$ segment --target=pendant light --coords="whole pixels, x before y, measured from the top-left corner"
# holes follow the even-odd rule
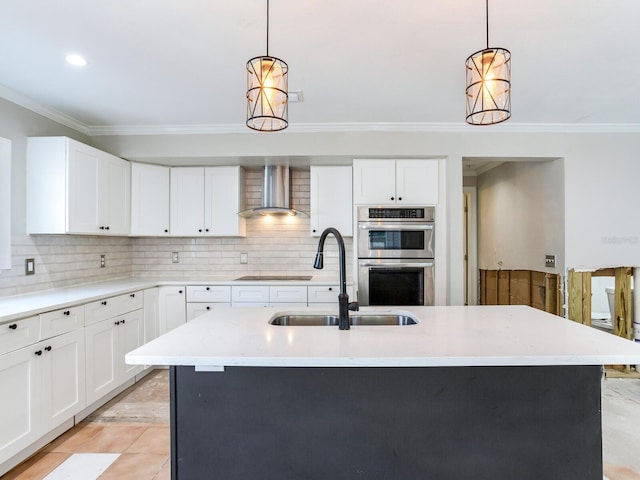
[[[254,57],[247,62],[247,116],[246,125],[253,130],[262,131],[278,131],[287,128],[288,124],[288,65],[282,60],[269,55],[269,0],[267,0],[267,17],[266,56]]]
[[[489,27],[488,0],[486,0],[486,29],[487,47],[469,56],[465,62],[466,70],[466,122],[472,125],[492,125],[508,120],[511,115],[511,100],[510,96],[511,90],[511,55],[508,49],[500,48],[489,48]]]

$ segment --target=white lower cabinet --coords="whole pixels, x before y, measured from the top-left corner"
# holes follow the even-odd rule
[[[159,334],[159,287],[144,290],[143,294],[144,312],[144,344],[156,338]]]
[[[72,417],[85,407],[84,368],[84,338],[81,330],[76,330],[20,349],[0,356],[0,384],[4,393],[0,397],[0,411],[3,415],[2,426],[0,430],[0,464],[27,447],[43,435]]]
[[[38,358],[34,353],[33,345],[0,356],[0,384],[3,392],[0,396],[0,409],[3,419],[0,431],[0,464],[28,446],[40,436],[40,426],[41,410],[38,406],[41,400],[39,394],[42,377],[41,372],[38,368]]]
[[[142,370],[142,366],[127,365],[124,360],[125,354],[143,344],[144,334],[144,321],[142,308],[140,309],[90,325],[85,328],[86,346],[86,392],[88,405],[96,401]]]
[[[158,293],[159,299],[158,303],[159,307],[158,313],[159,317],[158,328],[158,334],[161,335],[185,323],[186,323],[186,286],[164,286],[158,288]]]

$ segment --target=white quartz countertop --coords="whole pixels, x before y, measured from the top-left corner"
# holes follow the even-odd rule
[[[158,286],[185,285],[316,285],[336,285],[340,283],[335,275],[330,277],[318,275],[309,280],[294,280],[264,281],[260,280],[248,281],[241,281],[228,277],[221,277],[198,279],[171,279],[138,278],[132,277],[102,282],[49,290],[26,294],[0,298],[0,324],[41,313],[82,304],[108,297],[123,294],[129,292]]]
[[[353,326],[347,332],[331,326],[272,326],[267,321],[277,312],[288,311],[278,307],[221,309],[210,312],[126,354],[126,363],[137,364],[196,366],[200,370],[218,370],[227,366],[478,366],[576,365],[640,364],[640,344],[525,306],[450,307],[403,307],[392,310],[413,313],[419,321],[417,325],[397,326]],[[389,311],[389,308],[365,307],[361,312]],[[318,312],[312,306],[295,312]]]

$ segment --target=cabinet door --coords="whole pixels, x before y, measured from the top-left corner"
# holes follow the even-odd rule
[[[83,305],[77,306],[40,314],[41,334],[41,338],[45,339],[83,328],[85,324],[85,310]]]
[[[310,204],[311,214],[310,223],[312,236],[320,236],[324,229],[331,227],[337,228],[343,236],[353,236],[353,199],[352,190],[353,186],[352,173],[352,168],[348,166],[310,166]]]
[[[169,216],[170,168],[165,166],[152,165],[133,162],[131,166],[131,175],[132,179],[131,190],[131,236],[164,236],[169,234]]]
[[[104,233],[112,235],[128,235],[130,226],[130,166],[129,162],[109,154],[101,153],[101,170],[100,195],[99,199],[102,210],[101,221],[104,225]]]
[[[101,224],[100,183],[101,170],[100,165],[100,152],[93,148],[75,141],[68,139],[68,162],[67,166],[68,172],[68,187],[67,209],[68,213],[66,229],[68,233],[79,233],[92,234],[105,233],[98,227],[106,225]]]
[[[186,298],[184,286],[175,287],[159,287],[159,335],[163,334],[185,323],[186,323]]]
[[[86,369],[86,388],[87,406],[91,404],[108,393],[119,385],[117,367],[119,365],[118,360],[117,327],[111,318],[101,322],[85,327]]]
[[[34,354],[34,346],[29,346],[11,353],[0,355],[0,384],[2,388],[2,394],[0,394],[0,412],[2,412],[2,419],[0,431],[0,464],[22,450],[38,438],[40,434],[40,401],[41,373],[39,369],[40,357]]]
[[[85,374],[85,341],[83,329],[79,329],[45,341],[39,344],[42,351],[42,366],[43,370],[42,381],[42,396],[43,402],[42,423],[44,431],[53,429],[82,410],[86,405]]]
[[[171,235],[176,236],[196,236],[205,234],[204,227],[204,168],[194,167],[186,167],[184,168],[171,168],[170,179],[170,227]]]
[[[376,204],[380,205],[389,204],[395,204],[396,195],[395,190],[395,160],[354,160],[353,167],[353,192],[354,204]]]
[[[397,203],[401,203],[407,205],[436,205],[438,202],[438,160],[396,160],[396,183]]]
[[[152,340],[158,336],[159,328],[159,288],[151,288],[144,291],[144,342],[146,343]]]
[[[243,188],[243,171],[241,167],[235,166],[227,167],[210,167],[205,169],[205,231],[207,235],[230,236],[246,236],[246,220],[237,214],[242,208],[243,200],[242,196]]]
[[[125,363],[125,355],[129,352],[141,346],[144,342],[144,319],[143,310],[141,309],[126,314],[120,317],[116,317],[116,321],[121,323],[117,325],[118,335],[118,341],[119,353],[118,357],[119,369],[119,384],[127,380],[143,370],[143,365],[129,365]]]

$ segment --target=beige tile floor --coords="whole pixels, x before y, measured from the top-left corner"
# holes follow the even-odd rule
[[[118,459],[100,476],[99,480],[170,480],[169,403],[168,370],[156,370],[136,385],[124,392],[72,429],[47,446],[34,456],[5,475],[1,480],[42,480],[74,453],[120,453]],[[605,478],[612,480],[640,480],[640,379],[626,379],[608,378],[603,381],[603,449]]]

